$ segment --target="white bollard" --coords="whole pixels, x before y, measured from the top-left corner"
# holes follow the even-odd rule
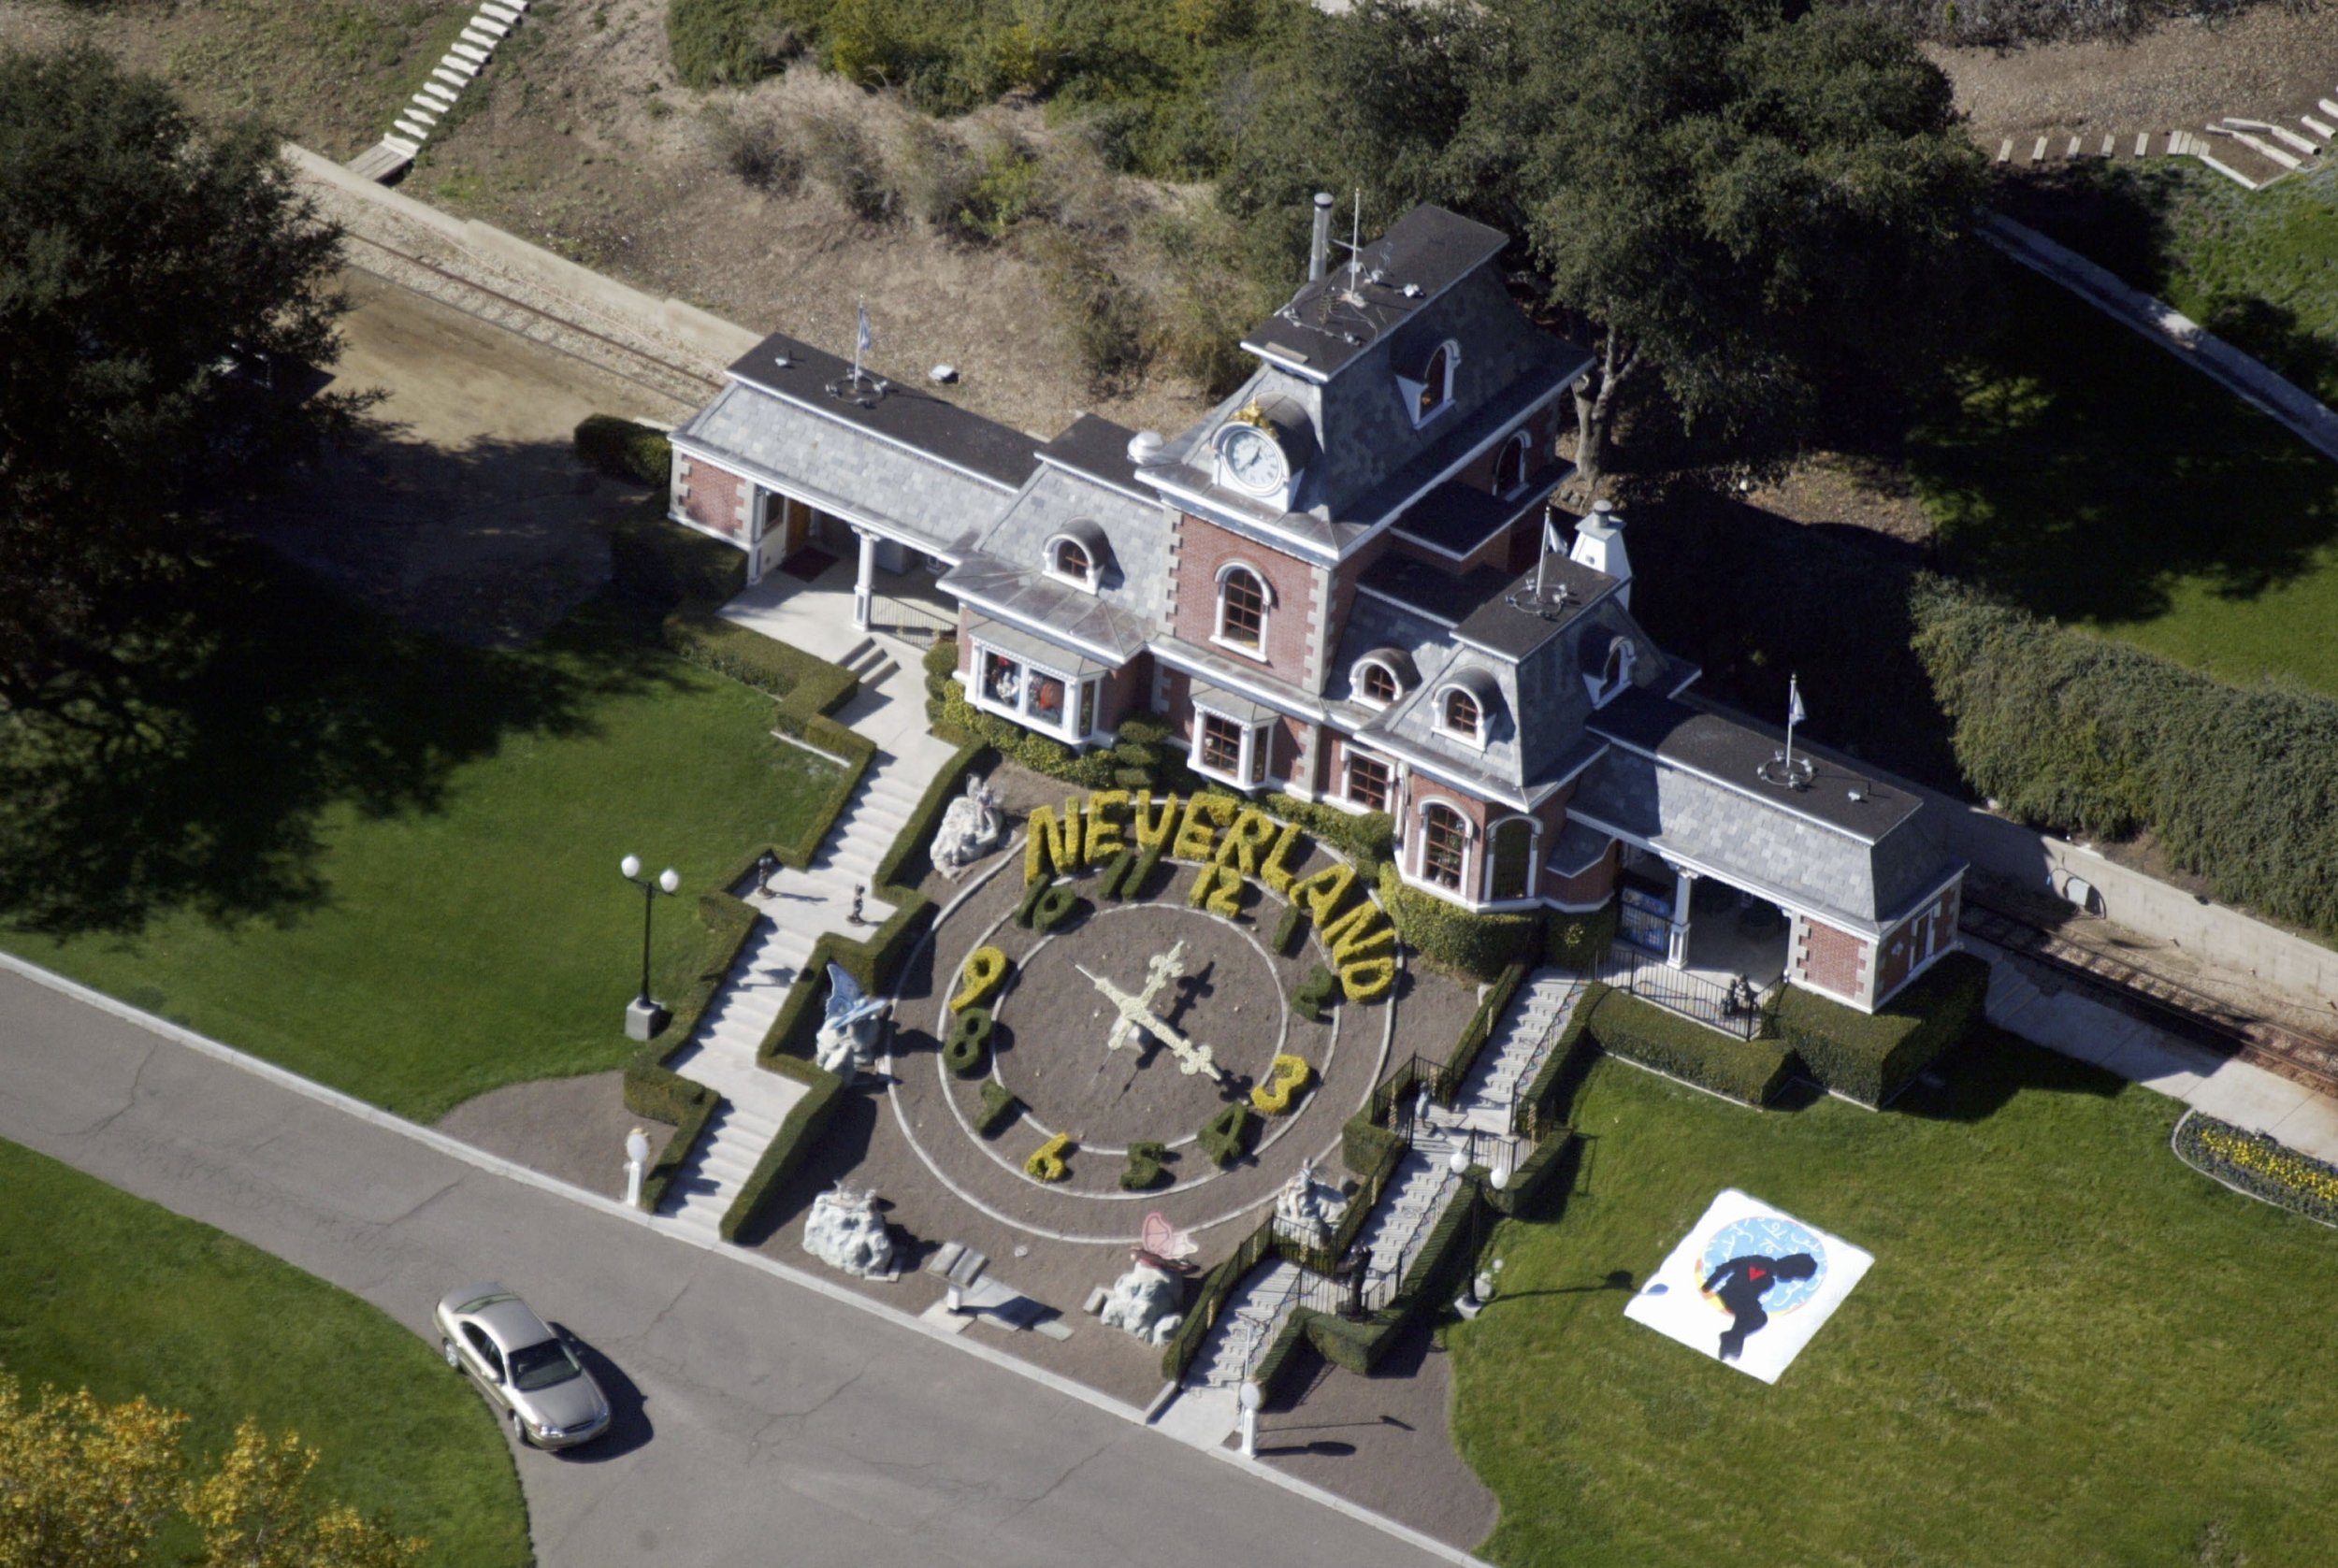
[[[650,1144],[645,1130],[638,1126],[631,1129],[626,1141],[627,1160],[626,1165],[627,1179],[626,1202],[628,1207],[640,1207],[643,1179],[650,1156]]]
[[[1243,1458],[1255,1460],[1257,1454],[1258,1409],[1263,1401],[1262,1391],[1257,1384],[1247,1381],[1240,1386],[1238,1397],[1241,1405],[1240,1425],[1240,1451]]]

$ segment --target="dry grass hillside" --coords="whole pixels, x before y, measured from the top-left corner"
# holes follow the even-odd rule
[[[751,328],[783,330],[836,352],[849,352],[856,300],[865,300],[877,335],[877,367],[908,378],[944,362],[960,370],[962,401],[1017,427],[1050,435],[1085,409],[1133,424],[1175,428],[1205,408],[1205,383],[1225,373],[1235,336],[1270,304],[1241,280],[1206,192],[1148,183],[1108,170],[1076,127],[1049,127],[1034,106],[1002,104],[962,122],[940,122],[802,66],[744,91],[681,88],[668,61],[663,0],[540,0],[404,181],[409,194],[509,229],[642,287],[686,298]],[[0,42],[39,44],[81,35],[172,81],[201,112],[264,111],[303,143],[344,161],[378,138],[473,7],[445,0],[127,0],[95,12],[52,0],[0,0]]]

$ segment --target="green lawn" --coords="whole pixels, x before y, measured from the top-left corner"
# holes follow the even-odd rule
[[[2338,1479],[2338,1385],[2323,1374],[2338,1233],[2215,1187],[2167,1152],[2176,1103],[1994,1033],[1954,1066],[1950,1090],[1914,1089],[1888,1115],[1826,1100],[1796,1113],[1748,1113],[1610,1060],[1598,1065],[1574,1109],[1589,1152],[1562,1219],[1500,1230],[1501,1298],[1477,1323],[1452,1328],[1457,1444],[1502,1501],[1502,1522],[1484,1550],[1499,1564],[1782,1565],[2164,1564],[2304,1566],[2338,1561],[2338,1525],[2327,1504]],[[1643,1281],[1718,1190],[1734,1185],[1872,1251],[1873,1270],[1777,1385],[1771,1388],[1625,1320],[1613,1270]]]
[[[1958,400],[1912,434],[1907,462],[1918,496],[1938,523],[1944,563],[2037,612],[2093,627],[2236,683],[2274,676],[2338,694],[2338,466],[2176,360],[2053,285],[2006,263],[1991,326],[1958,373]]]
[[[835,774],[831,766],[772,737],[771,698],[671,657],[623,619],[589,609],[527,654],[470,653],[391,632],[308,584],[271,574],[214,668],[168,688],[156,755],[121,771],[77,757],[67,787],[0,787],[0,799],[20,802],[0,836],[22,893],[17,928],[0,939],[23,957],[403,1115],[426,1120],[498,1085],[616,1067],[628,1057],[621,1010],[639,986],[642,898],[617,875],[624,853],[681,872],[684,898],[657,900],[657,964],[669,996],[703,964],[709,941],[694,900],[756,845],[797,836]],[[48,876],[74,895],[31,905]]]
[[[183,1447],[198,1469],[226,1446],[239,1419],[253,1416],[271,1433],[294,1429],[323,1455],[311,1480],[319,1495],[388,1514],[397,1529],[432,1541],[426,1561],[442,1568],[491,1568],[531,1561],[525,1500],[503,1436],[484,1403],[440,1361],[435,1349],[367,1303],[211,1228],[178,1216],[15,1144],[0,1141],[0,1185],[8,1193],[8,1223],[0,1229],[0,1369],[18,1376],[29,1398],[44,1382],[118,1403],[139,1395],[189,1415]],[[167,1548],[153,1561],[179,1561]]]

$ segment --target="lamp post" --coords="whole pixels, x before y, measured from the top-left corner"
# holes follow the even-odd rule
[[[652,915],[657,895],[673,896],[679,889],[679,876],[673,869],[668,867],[654,880],[642,876],[642,863],[637,856],[626,855],[620,864],[621,874],[642,890],[644,898],[644,915],[641,988],[638,997],[628,1005],[626,1029],[628,1038],[645,1043],[665,1025],[670,1015],[652,1000],[650,993],[651,943]]]

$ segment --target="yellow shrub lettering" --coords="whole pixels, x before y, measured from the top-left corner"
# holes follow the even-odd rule
[[[1138,849],[1149,849],[1167,842],[1178,818],[1179,798],[1175,793],[1166,796],[1157,813],[1153,810],[1151,791],[1144,790],[1136,795],[1132,828]]]
[[[1284,824],[1259,873],[1266,886],[1278,895],[1287,894],[1294,878],[1289,864],[1295,856],[1301,834],[1297,824]]]
[[[1292,883],[1288,893],[1292,901],[1305,901],[1314,924],[1321,929],[1328,925],[1354,886],[1356,879],[1353,870],[1344,863],[1337,863],[1313,874]]]
[[[1220,864],[1234,863],[1244,876],[1256,876],[1260,869],[1261,851],[1268,847],[1274,837],[1277,826],[1273,819],[1254,807],[1242,810],[1218,849],[1215,857]]]
[[[1122,833],[1123,824],[1111,814],[1126,807],[1130,798],[1127,791],[1111,790],[1094,793],[1088,798],[1085,860],[1091,866],[1104,863],[1123,847]]]
[[[1026,886],[1038,883],[1051,875],[1050,864],[1055,825],[1055,813],[1052,807],[1041,806],[1033,810],[1028,821],[1025,862]]]
[[[1361,1003],[1378,999],[1390,989],[1395,976],[1395,959],[1392,957],[1378,957],[1359,960],[1342,967],[1339,973],[1343,992],[1349,1000]]]
[[[1394,929],[1377,906],[1367,898],[1359,900],[1349,912],[1320,930],[1321,938],[1329,947],[1335,965],[1343,965],[1381,946],[1393,943]]]
[[[1220,796],[1199,795],[1189,800],[1173,846],[1173,853],[1177,859],[1208,860],[1214,853],[1215,836],[1211,823],[1222,827],[1233,819],[1234,801]]]
[[[1082,869],[1083,818],[1081,802],[1076,798],[1066,798],[1060,823],[1051,824],[1051,851],[1058,873],[1075,876]]]

